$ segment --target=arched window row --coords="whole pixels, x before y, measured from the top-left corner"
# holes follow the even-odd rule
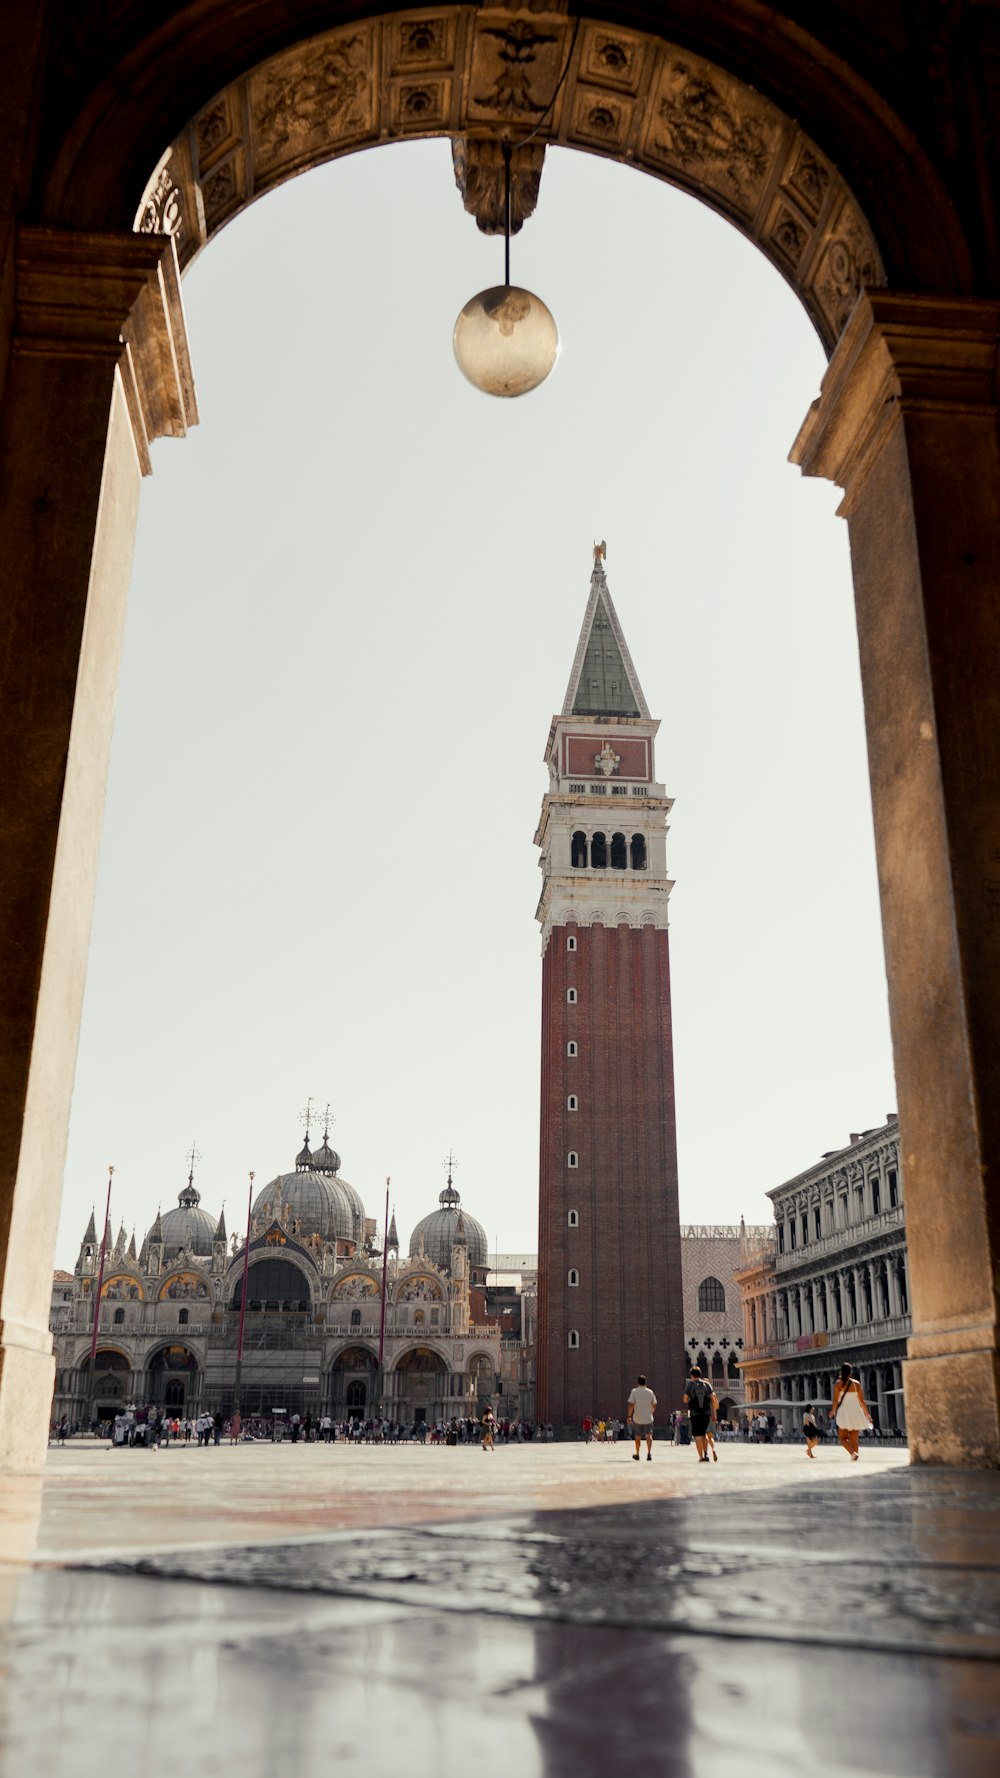
[[[614,832],[609,838],[605,832],[598,831],[589,836],[581,829],[572,834],[571,849],[571,866],[576,869],[588,868],[622,870],[645,870],[647,866],[647,851],[645,835],[635,832],[629,840],[623,832]]]

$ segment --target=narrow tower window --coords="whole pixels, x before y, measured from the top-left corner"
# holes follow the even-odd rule
[[[603,832],[595,832],[592,838],[591,847],[591,863],[593,868],[607,868],[607,846],[606,837]]]
[[[567,1110],[574,1112],[578,1110],[578,1100],[577,1095],[573,1094],[568,1096],[567,1103]]]
[[[574,987],[567,990],[567,1003],[572,1005],[577,1003],[577,991]]]
[[[576,1041],[570,1040],[567,1044],[566,1051],[567,1057],[576,1057],[578,1054],[578,1046]]]
[[[571,1168],[576,1168],[578,1165],[578,1155],[576,1151],[569,1151],[567,1158],[567,1165]]]
[[[631,841],[631,867],[636,870],[644,870],[647,864],[646,847],[645,837],[641,834],[633,834]]]
[[[570,1268],[568,1275],[568,1283],[569,1287],[578,1287],[579,1283],[579,1271],[575,1268]]]
[[[624,834],[615,832],[612,836],[611,845],[611,868],[625,870],[627,866],[627,848]]]
[[[577,938],[573,935],[567,937],[566,946],[567,952],[575,952],[577,949]]]
[[[575,1229],[579,1224],[579,1217],[578,1212],[574,1209],[568,1210],[568,1226]]]
[[[568,1345],[570,1349],[578,1349],[580,1342],[579,1334],[577,1330],[570,1330],[568,1334]]]
[[[572,834],[571,851],[571,864],[573,868],[585,868],[587,863],[587,843],[586,834],[582,831],[577,831]]]

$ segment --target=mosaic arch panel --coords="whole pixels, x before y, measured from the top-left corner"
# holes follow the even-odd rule
[[[443,1300],[443,1290],[439,1281],[429,1276],[422,1274],[418,1276],[405,1278],[397,1288],[395,1299],[397,1303],[405,1303],[426,1302],[440,1304]]]
[[[199,1368],[197,1356],[184,1344],[172,1344],[158,1349],[150,1358],[146,1369],[151,1373],[194,1374]]]
[[[518,221],[534,209],[545,144],[559,144],[627,162],[698,196],[747,234],[794,286],[828,348],[836,342],[861,288],[886,282],[877,246],[858,203],[832,163],[789,116],[722,68],[659,37],[590,19],[578,20],[554,4],[548,11],[514,13],[460,5],[361,20],[282,51],[216,94],[164,152],[137,204],[136,231],[173,234],[183,266],[246,204],[297,173],[362,147],[411,138],[451,136],[466,208],[491,225],[497,216],[503,171],[497,143],[503,135],[523,136],[540,124],[535,144],[515,172],[514,205]],[[567,72],[551,112],[547,111],[564,66]]]
[[[352,1273],[342,1280],[335,1283],[330,1293],[331,1301],[369,1301],[380,1296],[380,1289],[374,1278],[366,1274]]]
[[[396,1360],[393,1370],[415,1375],[429,1376],[448,1369],[448,1360],[441,1352],[430,1346],[418,1345],[406,1349]]]
[[[128,1274],[117,1274],[104,1282],[101,1291],[101,1299],[116,1302],[145,1300],[144,1288],[138,1280]]]
[[[207,1301],[211,1295],[209,1283],[203,1276],[190,1272],[181,1272],[173,1275],[164,1282],[159,1291],[159,1301]]]

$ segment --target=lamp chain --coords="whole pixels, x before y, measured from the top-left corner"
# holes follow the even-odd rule
[[[504,140],[502,147],[504,166],[505,192],[504,197],[505,207],[504,211],[505,225],[505,287],[510,288],[510,249],[511,227],[511,145]]]

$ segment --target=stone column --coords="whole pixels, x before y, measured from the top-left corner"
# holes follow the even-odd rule
[[[140,477],[148,471],[150,440],[165,433],[181,433],[196,418],[175,251],[169,238],[74,235],[43,229],[22,229],[18,237],[13,341],[0,415],[0,536],[3,540],[0,670],[0,825],[4,837],[0,905],[0,1472],[21,1473],[41,1467],[54,1369],[47,1316],[126,594],[130,570]]]
[[[906,1368],[907,1416],[915,1461],[1000,1466],[1000,1376],[997,1317],[1000,1252],[1000,599],[1000,440],[996,413],[1000,303],[872,291],[860,299],[831,360],[820,394],[796,441],[792,458],[807,472],[839,483],[850,533],[899,1108],[913,1298],[913,1329]]]

